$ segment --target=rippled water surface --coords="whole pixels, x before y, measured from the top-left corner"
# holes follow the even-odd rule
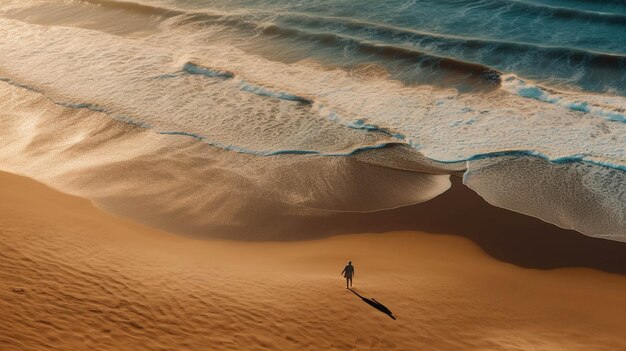
[[[376,210],[427,200],[448,188],[443,178],[464,172],[464,182],[491,203],[591,235],[626,241],[626,6],[620,1],[506,0],[464,1],[247,1],[168,0],[9,1],[0,4],[0,77],[5,96],[3,121],[14,127],[23,115],[17,94],[43,97],[50,106],[96,115],[169,140],[192,140],[229,155],[219,169],[240,174],[249,184],[260,184],[260,175],[273,177],[287,165],[319,158],[335,159],[324,164],[335,172],[354,160],[396,171],[410,171],[422,178],[414,183],[396,174],[365,181],[355,172],[342,171],[337,183],[309,173],[301,188],[293,184],[287,195],[279,185],[274,195],[278,203],[331,211]],[[385,184],[367,200],[333,199],[339,186]],[[66,145],[86,143],[88,129],[76,131]],[[175,175],[181,184],[200,181],[191,174]],[[190,206],[173,190],[177,212]],[[246,165],[263,164],[248,170],[235,160],[242,157],[253,157]],[[23,126],[13,131],[8,127],[3,131],[16,138],[27,130]],[[16,154],[30,157],[23,149]]]

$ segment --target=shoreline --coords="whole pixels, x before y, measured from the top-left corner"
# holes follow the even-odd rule
[[[626,52],[620,40],[626,21],[626,6],[560,1],[423,2],[156,0],[0,0],[0,245],[0,351],[275,351],[416,351],[626,351]]]
[[[99,207],[169,231],[202,237],[209,233],[218,233],[224,238],[247,240],[300,240],[367,231],[419,230],[451,232],[468,237],[500,259],[524,266],[542,268],[581,266],[626,274],[626,262],[618,258],[626,253],[626,244],[605,244],[603,239],[591,240],[573,231],[563,230],[534,218],[505,210],[486,208],[482,195],[496,206],[515,209],[565,226],[600,230],[599,235],[621,239],[620,171],[611,188],[602,187],[596,192],[579,182],[588,175],[598,184],[602,177],[555,164],[522,158],[501,162],[505,167],[494,174],[488,171],[498,167],[488,166],[482,181],[480,168],[469,184],[479,195],[461,187],[436,196],[449,187],[448,174],[456,174],[465,169],[436,165],[414,150],[399,146],[376,149],[349,157],[333,157],[284,155],[265,158],[222,150],[191,138],[173,138],[115,120],[104,113],[58,106],[38,93],[22,91],[2,82],[0,94],[7,99],[7,118],[0,122],[5,145],[0,151],[0,160],[4,169],[32,177],[65,192],[91,199]],[[538,246],[543,258],[539,265],[524,258],[532,254],[533,246]],[[497,236],[515,236],[524,245],[520,251],[509,239],[503,240]],[[551,179],[538,188],[524,185]],[[506,183],[494,192],[490,191],[494,182]],[[376,133],[367,132],[359,137],[377,138]],[[553,263],[552,257],[569,257]],[[565,185],[558,180],[569,176]],[[526,195],[524,199],[515,199],[518,194]],[[362,215],[344,211],[363,211]],[[514,221],[512,226],[502,224]]]
[[[272,242],[250,242],[215,240],[198,240],[161,231],[98,210],[84,199],[62,194],[30,179],[0,172],[0,240],[1,289],[0,308],[6,312],[0,320],[0,344],[3,350],[73,349],[128,350],[178,349],[187,350],[208,348],[249,350],[268,349],[405,349],[424,347],[435,350],[472,349],[613,350],[626,346],[623,336],[626,276],[585,268],[562,268],[548,271],[522,268],[496,260],[471,241],[457,235],[437,234],[415,231],[342,235],[310,241]],[[387,306],[398,319],[393,321],[346,290],[339,272],[348,258],[356,265],[355,290],[366,298],[374,298]]]

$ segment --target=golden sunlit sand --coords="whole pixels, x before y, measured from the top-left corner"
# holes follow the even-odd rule
[[[626,5],[618,1],[506,0],[481,1],[173,0],[0,0],[0,351],[246,351],[250,350],[503,351],[626,351],[626,73]],[[350,260],[355,266],[354,286],[348,290],[342,270]]]
[[[100,211],[86,200],[62,194],[24,177],[1,173],[0,184],[0,351],[44,350],[464,350],[626,350],[623,328],[626,323],[626,276],[579,268],[547,270],[525,269],[496,260],[465,238],[417,232],[347,235],[312,241],[251,243],[232,241],[196,240],[150,228]],[[377,299],[394,313],[395,321],[362,301],[348,290],[340,273],[348,258],[355,263],[354,290],[364,297]]]

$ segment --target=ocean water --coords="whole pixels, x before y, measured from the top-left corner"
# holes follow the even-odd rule
[[[622,1],[558,0],[413,1],[297,0],[265,1],[151,0],[25,1],[9,0],[0,3],[0,77],[4,99],[1,103],[5,144],[0,146],[6,168],[45,179],[69,179],[67,174],[44,175],[45,158],[73,166],[81,158],[83,170],[94,149],[68,154],[68,150],[83,150],[94,127],[88,123],[68,134],[66,129],[47,139],[66,153],[52,157],[52,150],[32,152],[35,125],[22,110],[28,99],[45,99],[46,108],[90,115],[85,120],[107,118],[134,130],[157,135],[163,143],[193,142],[220,153],[219,169],[240,176],[243,182],[279,203],[325,211],[373,211],[425,201],[448,189],[449,174],[464,174],[464,183],[491,203],[594,236],[626,242],[626,6]],[[158,213],[191,213],[198,217],[230,200],[215,195],[232,191],[218,185],[190,198],[187,185],[210,181],[202,173],[182,172],[168,175],[188,190],[168,192],[174,208],[159,208]],[[125,159],[125,165],[166,164],[155,156],[159,149],[140,148],[151,160]],[[352,166],[354,161],[388,169],[389,175]],[[230,212],[235,223],[220,223],[219,228],[241,224],[243,212]],[[302,175],[294,165],[312,162],[322,162]],[[109,158],[98,154],[100,164],[121,163],[113,151]],[[66,167],[74,184],[79,182],[78,168]],[[63,123],[63,113],[48,118]],[[275,178],[283,179],[282,183],[264,183]],[[115,134],[123,146],[125,136]],[[178,157],[200,158],[186,153]],[[199,210],[198,201],[207,203]]]

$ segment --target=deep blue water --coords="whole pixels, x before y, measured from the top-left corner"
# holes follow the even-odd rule
[[[220,150],[222,161],[218,166],[264,188],[256,174],[283,180],[292,160],[326,159],[332,169],[334,162],[363,162],[399,170],[441,175],[464,172],[464,183],[493,204],[591,235],[625,241],[626,237],[626,8],[623,2],[545,0],[425,1],[165,0],[83,0],[79,1],[5,0],[0,3],[0,86],[9,97],[26,91],[75,113],[103,115],[158,134],[161,141],[188,139]],[[388,208],[418,201],[448,189],[437,180],[430,184],[399,182],[383,177],[366,186],[385,192],[384,202],[367,204],[367,210]],[[311,175],[328,189],[362,189],[353,185],[365,174],[347,174],[344,183],[321,172]],[[303,187],[286,199],[315,197],[308,182],[293,182]],[[86,125],[68,145],[88,140],[94,128]],[[1,110],[17,109],[16,120],[27,117],[19,106],[2,106]],[[159,159],[160,147],[146,151],[151,162]],[[351,198],[341,210],[364,209]],[[249,169],[236,162],[245,158],[254,162]],[[28,128],[20,128],[29,141]],[[417,191],[405,198],[408,188]],[[176,181],[185,185],[187,175]]]
[[[511,73],[543,83],[598,92],[626,95],[626,3],[621,1],[503,0],[468,1],[464,0],[360,1],[239,0],[231,1],[177,0],[173,3],[181,7],[198,10],[219,9],[230,13],[243,11],[246,19],[258,24],[275,24],[264,33],[291,48],[285,53],[295,59],[316,55],[333,63],[353,64],[362,61],[382,61],[403,81],[424,81],[410,75],[417,61],[424,71],[437,64],[429,55],[483,65],[505,73]],[[371,50],[371,45],[392,47],[386,52]],[[408,69],[399,60],[409,61]],[[409,50],[403,52],[391,49]],[[431,75],[425,79],[432,81]]]

